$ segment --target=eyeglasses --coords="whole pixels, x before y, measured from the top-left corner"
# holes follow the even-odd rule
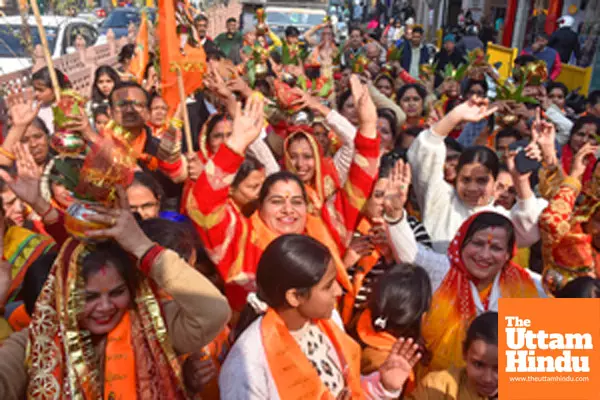
[[[146,212],[151,210],[153,208],[158,206],[160,204],[157,202],[149,202],[139,205],[132,205],[131,204],[130,209],[132,213],[143,211],[141,212]]]
[[[146,104],[137,100],[120,100],[115,103],[116,108],[123,110],[128,107],[132,107],[134,110],[139,111],[143,110],[146,106]]]

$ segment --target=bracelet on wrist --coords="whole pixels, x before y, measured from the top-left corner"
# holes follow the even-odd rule
[[[48,209],[42,213],[40,215],[41,220],[43,221],[51,212],[54,208],[51,203],[48,203]]]
[[[400,216],[401,217],[396,218],[392,218],[388,216],[388,215],[384,213],[383,216],[384,221],[389,225],[395,225],[402,221],[404,214],[403,212]]]
[[[0,154],[6,157],[12,161],[16,161],[16,156],[11,152],[7,150],[2,146],[0,146]]]

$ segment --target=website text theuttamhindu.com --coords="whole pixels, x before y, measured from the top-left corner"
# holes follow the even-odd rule
[[[530,376],[524,376],[518,377],[514,376],[509,378],[509,382],[526,382],[530,383],[543,382],[589,382],[589,377],[585,376],[581,377],[581,376]]]

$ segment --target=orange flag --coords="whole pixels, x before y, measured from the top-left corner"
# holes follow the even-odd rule
[[[136,40],[136,47],[135,52],[130,64],[129,70],[133,76],[134,76],[138,83],[142,84],[144,77],[144,73],[149,60],[149,48],[148,27],[148,18],[146,12],[142,10],[141,21]]]
[[[186,15],[181,15],[179,19],[176,17],[175,2],[184,8],[183,12],[187,13],[188,8],[187,2],[172,0],[159,0],[158,31],[160,55],[161,84],[162,96],[169,107],[169,111],[171,115],[176,111],[177,106],[181,101],[179,94],[177,78],[177,71],[181,70],[186,97],[202,87],[202,80],[206,67],[206,57],[202,46],[192,47],[187,42],[181,47],[182,35],[192,35],[191,27],[182,26],[178,21],[185,20]]]

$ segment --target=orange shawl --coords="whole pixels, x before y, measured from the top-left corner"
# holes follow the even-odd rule
[[[375,248],[369,255],[361,258],[358,263],[352,282],[353,294],[348,293],[344,296],[341,316],[343,321],[346,325],[351,321],[353,314],[356,297],[362,287],[365,278],[377,263],[381,257],[381,255]],[[360,223],[357,229],[358,232],[363,235],[368,235],[369,232],[372,226],[368,220],[365,217]]]
[[[384,331],[376,332],[372,325],[372,320],[371,311],[367,308],[360,315],[356,328],[358,337],[366,346],[374,349],[380,352],[382,351],[389,354],[397,340],[394,336],[387,332]],[[403,394],[409,394],[416,388],[416,381],[414,371],[412,371],[407,381],[403,390]],[[369,357],[369,352],[364,350],[362,354],[361,369],[365,363],[375,367],[375,360],[367,360]],[[364,371],[368,373],[372,371]]]
[[[307,214],[306,228],[305,229],[307,235],[317,240],[328,248],[330,252],[337,271],[337,281],[346,291],[353,293],[352,286],[347,272],[343,262],[339,254],[337,246],[330,234],[327,227],[325,226],[320,218]],[[262,253],[270,243],[279,236],[271,231],[262,220],[256,211],[250,218],[252,225],[252,234],[251,238],[252,243],[258,247]],[[256,269],[256,265],[253,267]]]
[[[469,324],[478,315],[472,293],[471,284],[475,280],[467,270],[463,262],[461,253],[464,243],[464,239],[470,225],[479,214],[474,214],[462,224],[448,250],[448,255],[451,265],[450,269],[439,287],[433,295],[431,310],[427,313],[423,326],[423,336],[427,346],[433,357],[430,366],[431,370],[447,369],[452,366],[464,366],[462,346]],[[510,260],[500,272],[499,285],[501,297],[510,298],[531,298],[540,297],[534,282],[526,271]],[[487,310],[491,286],[480,293],[481,300]],[[515,247],[512,251],[513,258],[516,251]]]
[[[127,312],[119,323],[106,337],[103,379],[89,332],[80,328],[78,318],[83,306],[83,281],[80,275],[81,261],[90,248],[70,238],[65,242],[37,301],[29,332],[28,352],[26,362],[29,377],[28,398],[42,398],[95,400],[99,398],[110,399],[186,399],[180,368],[170,342],[157,298],[153,292],[147,279],[142,279],[133,298],[135,305]]]
[[[292,400],[334,400],[333,396],[322,382],[316,370],[306,357],[283,321],[273,309],[269,309],[261,322],[261,333],[264,346],[267,361],[281,399]],[[360,379],[360,349],[358,344],[342,331],[330,320],[319,320],[315,322],[322,332],[326,334],[334,346],[342,365],[340,367],[343,372],[346,386],[351,392],[351,399],[364,399]]]
[[[284,161],[286,170],[293,173],[297,173],[293,165],[289,151],[290,141],[298,135],[304,136],[307,140],[313,152],[315,163],[315,172],[312,184],[304,184],[312,207],[311,213],[317,215],[321,213],[319,211],[327,200],[341,187],[338,174],[332,159],[323,156],[323,152],[313,135],[309,134],[311,128],[307,127],[297,126],[295,131],[288,135],[284,143]]]

